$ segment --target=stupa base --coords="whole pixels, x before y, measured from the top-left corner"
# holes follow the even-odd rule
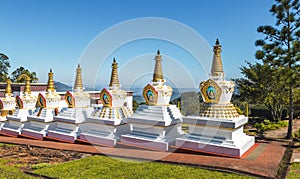
[[[134,132],[129,133],[131,134],[122,135],[120,144],[127,145],[139,148],[144,148],[152,150],[167,151],[171,148],[170,147],[174,141],[173,142],[162,140],[164,139],[159,139],[159,137],[158,135],[142,133]]]
[[[57,121],[51,124],[50,124],[46,138],[48,138],[52,140],[62,141],[64,142],[75,143],[76,140],[79,135],[79,129],[78,124],[76,124],[75,120],[71,120],[63,122]]]
[[[226,119],[210,118],[193,116],[183,117],[183,122],[188,125],[189,129],[189,133],[180,137],[176,139],[175,146],[177,148],[215,154],[218,155],[222,155],[234,157],[240,157],[248,150],[254,145],[255,140],[254,136],[247,136],[243,131],[243,127],[248,121],[247,117],[243,116],[239,116],[238,118]]]
[[[77,139],[78,141],[87,143],[99,145],[109,147],[115,147],[117,143],[117,139],[113,136],[111,136],[108,134],[103,133],[102,136],[100,133],[96,134],[86,133],[81,133],[79,139]]]
[[[81,133],[79,137],[78,141],[94,144],[111,147],[115,147],[115,146],[119,140],[120,136],[123,134],[129,133],[130,129],[130,125],[126,124],[113,125],[113,121],[109,120],[88,120],[87,122],[80,124]]]
[[[23,127],[24,125],[24,123],[18,122],[20,123],[16,122],[13,122],[9,121],[11,122],[6,122],[3,126],[1,130],[1,134],[13,137],[18,137],[19,134],[20,136]]]
[[[49,123],[45,123],[33,121],[30,121],[25,123],[24,127],[21,132],[21,136],[29,138],[37,139],[41,140],[47,135],[47,131],[49,126]]]
[[[240,157],[254,145],[254,137],[245,135],[242,137],[238,139],[242,141],[238,146],[232,145],[229,144],[232,142],[225,141],[221,141],[218,139],[213,139],[201,138],[200,136],[192,135],[188,135],[188,136],[177,138],[175,144],[176,148],[180,148],[185,150],[189,150],[218,155],[234,157]]]

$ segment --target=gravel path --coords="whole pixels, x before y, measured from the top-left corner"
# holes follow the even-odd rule
[[[285,128],[282,128],[275,130],[266,131],[263,135],[265,138],[270,139],[283,139],[285,138],[287,133],[288,127],[283,127]],[[300,129],[300,119],[295,119],[293,122],[293,132],[298,131],[296,130]]]

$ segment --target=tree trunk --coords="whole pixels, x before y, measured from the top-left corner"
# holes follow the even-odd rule
[[[291,82],[289,85],[289,121],[287,134],[286,139],[291,139],[292,137],[293,120],[293,112],[294,114],[293,107],[293,86]]]
[[[293,112],[294,114],[293,107],[293,81],[292,77],[290,77],[289,82],[289,121],[287,134],[286,138],[289,139],[293,138],[292,137],[293,119]],[[288,65],[289,73],[292,69],[292,65],[291,48],[291,43],[290,39],[291,35],[290,16],[290,12],[288,9],[287,13],[288,21],[288,36],[287,40],[288,54],[289,63]],[[291,73],[290,75],[292,75]]]

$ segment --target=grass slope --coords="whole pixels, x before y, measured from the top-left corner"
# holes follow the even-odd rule
[[[7,161],[3,159],[0,159],[0,178],[3,179],[28,179],[35,178],[22,172],[18,166],[11,165],[7,165]]]
[[[300,175],[300,163],[293,163],[290,167],[289,172],[287,178],[288,179],[298,179]]]
[[[32,168],[34,173],[57,178],[213,178],[211,177],[220,178],[248,178],[245,176],[241,176],[233,174],[207,170],[192,167],[176,165],[158,163],[154,162],[138,162],[133,160],[115,159],[110,157],[104,156],[94,156],[60,164],[46,165],[48,164],[38,164]]]

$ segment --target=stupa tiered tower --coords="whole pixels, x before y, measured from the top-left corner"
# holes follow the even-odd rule
[[[48,129],[50,123],[53,122],[53,117],[57,115],[59,112],[60,102],[61,98],[59,94],[57,94],[55,89],[52,70],[50,68],[50,72],[48,74],[48,79],[47,90],[46,94],[44,94],[40,93],[37,98],[37,102],[38,110],[31,115],[28,116],[28,122],[26,122],[23,129],[22,128],[22,133],[21,135],[26,137],[38,139],[42,139],[46,136]]]
[[[87,92],[83,92],[84,88],[82,84],[82,77],[80,65],[77,66],[76,73],[75,84],[72,92],[66,92],[65,96],[65,100],[68,106],[67,108],[63,108],[57,116],[54,116],[54,122],[50,124],[48,131],[47,138],[68,142],[74,143],[77,138],[78,138],[80,133],[79,124],[85,121],[88,115],[92,113],[94,109],[90,105],[90,96]]]
[[[146,148],[165,151],[170,149],[170,146],[174,144],[176,138],[183,134],[181,127],[182,116],[178,108],[174,105],[170,105],[169,102],[172,95],[172,87],[165,85],[165,80],[163,76],[162,67],[162,58],[158,50],[155,60],[155,65],[152,83],[145,86],[143,90],[143,96],[146,102],[146,105],[142,105],[135,111],[134,115],[128,118],[128,122],[131,126],[131,132],[127,134],[121,136],[121,143],[125,145],[129,145],[137,147]]]
[[[214,53],[210,77],[208,80],[200,83],[200,91],[206,107],[200,112],[199,116],[188,116],[183,118],[183,122],[189,126],[189,133],[181,137],[176,139],[176,147],[191,150],[236,157],[240,157],[249,149],[254,145],[254,137],[246,135],[243,131],[243,126],[248,122],[248,118],[242,115],[239,115],[234,105],[230,102],[234,89],[234,83],[230,81],[226,81],[221,57],[221,47],[218,38],[213,49]]]
[[[18,79],[22,79],[23,77],[26,81],[25,82],[25,88],[24,92],[20,95],[16,96],[15,101],[17,105],[17,107],[15,111],[12,115],[7,115],[7,120],[4,125],[1,131],[1,133],[7,135],[16,137],[21,134],[21,131],[24,126],[25,122],[27,122],[27,117],[35,112],[36,109],[36,105],[37,97],[32,95],[31,92],[30,85],[30,81],[31,79],[26,74],[22,74]]]
[[[119,82],[118,71],[118,64],[114,58],[112,65],[112,70],[110,82],[109,89],[104,88],[100,93],[100,100],[102,101],[103,107],[99,109],[96,108],[91,115],[89,115],[84,123],[80,124],[80,128],[82,132],[80,135],[80,141],[112,147],[116,145],[119,140],[121,134],[127,133],[130,131],[130,127],[126,123],[126,119],[132,115],[132,96],[128,96],[126,91],[120,89],[121,86]]]
[[[0,120],[0,131],[4,123],[7,119],[6,117],[9,113],[13,113],[15,109],[16,105],[15,100],[12,96],[13,96],[12,91],[11,85],[11,81],[9,80],[7,80],[6,84],[5,97],[0,99],[0,113],[1,111]]]

